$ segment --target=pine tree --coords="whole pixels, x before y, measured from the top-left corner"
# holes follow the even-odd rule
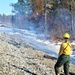
[[[13,9],[14,8],[12,12],[13,13],[15,13],[15,15],[12,15],[12,19],[11,20],[13,25],[18,25],[15,27],[21,28],[25,28],[23,29],[27,28],[26,24],[27,26],[26,22],[27,24],[27,18],[30,13],[31,15],[32,10],[31,7],[30,0],[18,0],[18,2],[14,4],[12,4]]]
[[[32,11],[31,10],[30,0],[17,0],[19,1],[15,4],[12,4],[13,8],[14,6],[14,12],[16,13],[22,14],[26,15],[24,14],[28,14]]]
[[[44,12],[44,0],[31,0],[31,4],[33,5],[33,10],[32,8],[33,12],[34,13],[38,14],[41,13],[43,10]]]
[[[75,30],[75,28],[74,21],[74,16],[73,16],[75,13],[75,0],[61,0],[60,3],[61,8],[63,8],[68,9],[71,13],[71,18],[72,16],[71,21],[72,19],[71,28],[71,34],[72,32],[74,36],[75,32],[74,34]]]
[[[57,8],[58,4],[59,3],[55,0],[31,0],[31,4],[33,4],[33,12],[40,12],[45,10],[45,6],[48,13],[52,11]]]

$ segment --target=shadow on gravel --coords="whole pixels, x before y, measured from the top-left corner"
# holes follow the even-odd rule
[[[75,75],[75,73],[69,72],[70,75]],[[63,75],[65,74],[61,74],[59,75]]]
[[[15,65],[11,65],[14,67],[20,70],[22,70],[28,73],[34,75],[38,75],[36,74],[32,72],[31,72],[25,68],[26,67],[21,68]]]
[[[70,75],[75,75],[75,73],[70,72]]]
[[[57,60],[57,58],[49,55],[44,55],[43,57],[48,59]]]

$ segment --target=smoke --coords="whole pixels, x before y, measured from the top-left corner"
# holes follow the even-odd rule
[[[58,8],[52,13],[50,13],[45,16],[44,11],[41,13],[34,13],[32,10],[33,6],[32,8],[32,5],[29,5],[27,0],[24,2],[26,2],[24,6],[22,5],[17,4],[14,6],[15,10],[15,15],[12,15],[12,19],[11,19],[13,26],[18,28],[27,30],[34,31],[38,34],[43,34],[48,36],[49,35],[50,37],[51,34],[55,36],[53,37],[57,36],[61,36],[59,35],[62,34],[67,31],[70,32],[71,32],[72,18],[72,16],[70,15],[72,15],[70,11],[66,9],[62,9]]]

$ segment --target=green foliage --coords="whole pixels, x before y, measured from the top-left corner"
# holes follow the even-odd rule
[[[18,0],[18,2],[23,3],[24,3],[24,0]]]
[[[28,13],[28,12],[30,9],[30,1],[28,0],[17,0],[19,1],[15,4],[12,4],[12,5],[14,8],[15,13],[18,12],[16,13],[24,14]]]
[[[60,5],[61,8],[65,8],[69,10],[70,10],[70,11],[75,13],[75,0],[61,0],[59,5]]]
[[[75,0],[62,0],[58,1],[54,0],[46,0],[46,6],[48,13],[50,11],[51,12],[56,9],[59,8],[65,8],[69,10],[74,13],[75,13]]]
[[[41,12],[43,10],[41,9],[46,10],[47,14],[48,13],[54,10],[58,7],[58,2],[54,0],[37,0],[31,0],[31,4],[34,4],[34,8],[33,6],[34,9],[32,10],[40,11],[38,10],[40,6],[41,10],[40,8]],[[40,2],[40,1],[41,1],[41,5]],[[43,7],[44,7],[44,8],[43,9]],[[45,9],[45,7],[46,7],[46,8]],[[33,12],[34,12],[35,11],[33,11]]]
[[[54,0],[47,0],[46,5],[46,6],[48,12],[52,12],[54,10],[58,7],[58,2]]]

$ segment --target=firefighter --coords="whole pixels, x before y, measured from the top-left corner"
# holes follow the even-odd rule
[[[56,75],[60,75],[59,70],[59,69],[63,64],[63,67],[65,75],[69,75],[69,69],[70,57],[71,49],[71,45],[69,41],[68,40],[70,37],[71,36],[67,33],[66,33],[63,35],[64,41],[61,45],[59,53],[58,59],[54,67],[55,71],[55,73]]]

